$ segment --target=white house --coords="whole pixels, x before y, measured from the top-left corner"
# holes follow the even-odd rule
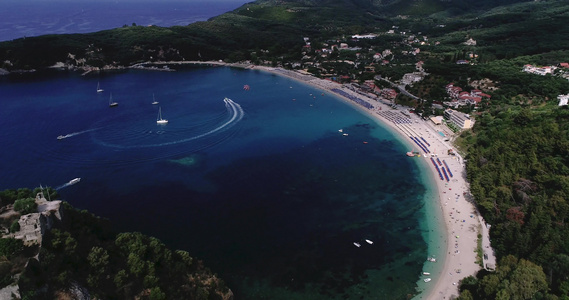
[[[562,106],[567,106],[569,101],[569,94],[565,95],[558,95],[559,104],[557,105]]]
[[[474,126],[474,122],[471,118],[470,115],[450,109],[446,109],[443,116],[453,124],[462,129],[467,129],[472,128],[473,124]]]

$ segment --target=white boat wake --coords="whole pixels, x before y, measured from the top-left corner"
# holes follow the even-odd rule
[[[55,188],[55,190],[63,189],[64,188],[75,184],[79,182],[80,182],[81,178],[75,178],[66,183]]]
[[[82,131],[72,133],[64,135],[60,135],[56,138],[59,140],[65,139],[71,137],[86,133],[94,131],[98,129],[99,128],[93,128],[95,129],[90,129]]]
[[[231,127],[237,123],[242,119],[244,115],[244,111],[239,104],[228,98],[226,98],[222,101],[224,101],[226,109],[229,114],[229,118],[224,122],[216,127],[203,133],[186,138],[180,139],[173,141],[166,142],[155,144],[129,145],[131,146],[112,144],[113,143],[103,142],[99,141],[99,143],[105,146],[122,149],[149,148],[166,146],[178,144],[187,142],[203,138],[213,134],[227,129]],[[160,131],[160,133],[164,133],[164,131]]]

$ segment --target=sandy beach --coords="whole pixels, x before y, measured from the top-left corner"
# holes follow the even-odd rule
[[[446,139],[452,139],[451,132],[444,125],[436,125],[429,121],[425,121],[401,108],[395,109],[389,106],[387,101],[382,101],[372,96],[356,92],[340,84],[293,71],[277,68],[257,67],[253,69],[259,69],[267,72],[292,78],[334,94],[391,128],[393,132],[399,134],[402,141],[409,145],[409,151],[417,151],[421,152],[421,157],[412,157],[408,159],[420,159],[422,164],[429,169],[436,185],[440,209],[446,226],[442,231],[447,233],[439,239],[445,243],[439,247],[446,247],[445,257],[435,257],[435,262],[428,261],[426,256],[426,264],[432,263],[443,264],[439,272],[428,275],[422,275],[418,283],[421,291],[414,299],[449,299],[453,296],[458,296],[458,285],[460,280],[474,274],[482,268],[477,262],[477,246],[479,233],[483,235],[482,246],[488,256],[488,260],[484,259],[484,265],[494,265],[493,256],[489,247],[488,230],[483,230],[484,223],[472,203],[467,200],[470,196],[468,185],[465,179],[466,174],[464,162],[454,147]],[[445,177],[441,180],[434,164],[438,165],[440,169],[450,170],[452,177],[447,172],[448,182]],[[427,153],[411,140],[410,136],[416,137],[431,153]],[[430,282],[424,282],[424,278],[431,278]],[[363,100],[368,103],[355,103]],[[449,149],[456,155],[449,154]]]
[[[219,61],[211,62],[185,61],[187,62],[173,62],[151,63],[149,65],[174,64],[200,64],[237,67],[258,70],[281,76],[285,76],[323,90],[327,94],[334,94],[362,112],[385,125],[409,147],[409,151],[418,151],[422,155],[408,158],[418,160],[436,183],[437,205],[443,218],[442,222],[432,222],[432,224],[445,224],[444,228],[432,228],[428,231],[444,233],[436,239],[440,241],[439,245],[431,245],[430,249],[436,247],[441,255],[436,258],[434,252],[425,258],[425,271],[433,269],[439,270],[428,275],[418,274],[419,278],[418,282],[419,290],[414,299],[447,299],[458,296],[458,286],[461,279],[475,274],[482,268],[477,261],[478,234],[482,235],[481,246],[487,257],[483,258],[483,266],[495,266],[495,257],[490,246],[488,229],[472,203],[467,200],[471,198],[466,178],[464,160],[448,140],[452,141],[452,132],[444,125],[436,125],[430,121],[423,120],[416,115],[409,113],[408,108],[400,107],[394,108],[390,106],[390,101],[354,90],[344,85],[327,80],[317,78],[311,75],[285,69],[243,64],[227,64]],[[442,264],[442,267],[428,268],[431,263]],[[448,181],[442,172],[443,167],[447,173]],[[410,138],[414,136],[421,146]],[[432,257],[437,261],[428,261]],[[438,215],[429,217],[437,219]],[[438,248],[446,248],[445,252]],[[435,165],[441,172],[440,176]],[[449,148],[454,154],[450,155]],[[430,281],[424,282],[427,277]]]

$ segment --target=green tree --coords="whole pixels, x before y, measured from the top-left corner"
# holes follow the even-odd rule
[[[495,299],[498,300],[511,300],[512,298],[511,296],[506,289],[500,289],[497,294]]]
[[[469,290],[463,290],[460,294],[458,298],[458,300],[474,300],[473,296]]]
[[[104,249],[100,247],[92,247],[87,257],[87,260],[89,264],[90,270],[88,277],[88,282],[91,287],[99,287],[102,280],[104,280],[104,275],[108,273],[109,261],[109,256],[108,252]]]
[[[498,291],[501,280],[498,276],[494,274],[490,274],[482,278],[480,282],[480,286],[482,291],[482,293],[485,297],[489,299],[494,297],[494,296],[497,292]]]
[[[548,287],[546,277],[541,267],[525,259],[520,259],[519,263],[510,275],[510,284],[508,288],[509,293],[512,300],[532,299],[537,292],[546,292]]]
[[[0,256],[5,256],[9,259],[10,259],[19,254],[23,251],[24,247],[23,241],[18,239],[12,238],[1,238],[0,241]]]
[[[50,232],[52,233],[51,244],[52,248],[57,251],[64,251],[64,252],[68,258],[75,255],[75,253],[77,246],[77,241],[69,232],[65,232],[55,229]]]
[[[20,230],[20,225],[18,221],[20,220],[14,220],[10,226],[10,232],[13,233],[14,233]]]
[[[12,283],[12,268],[13,266],[11,262],[5,257],[0,257],[0,288],[2,288]]]
[[[15,201],[14,204],[14,210],[22,214],[23,215],[37,212],[37,203],[36,203],[34,198],[26,198],[24,199],[20,199]]]
[[[145,261],[140,258],[141,257],[133,253],[130,253],[128,256],[127,262],[129,269],[130,273],[137,277],[140,277],[144,275],[146,270],[146,266]]]
[[[118,271],[114,277],[114,281],[115,285],[118,289],[123,288],[126,284],[128,279],[128,275],[125,269]]]
[[[164,292],[163,293],[159,287],[156,287],[151,289],[149,297],[150,300],[163,300],[167,299],[166,295]]]

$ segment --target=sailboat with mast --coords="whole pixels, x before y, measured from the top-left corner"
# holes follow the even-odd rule
[[[114,107],[118,106],[118,103],[113,101],[112,98],[112,93],[110,93],[109,103],[109,107]]]
[[[104,91],[101,87],[100,89],[100,84],[98,81],[97,90],[96,88],[97,93],[100,93]]]
[[[155,97],[153,93],[153,100],[152,104],[155,105],[157,105],[159,102],[155,100]]]
[[[168,120],[162,118],[161,111],[161,107],[159,107],[159,111],[157,119],[157,124],[167,124],[168,122]]]

